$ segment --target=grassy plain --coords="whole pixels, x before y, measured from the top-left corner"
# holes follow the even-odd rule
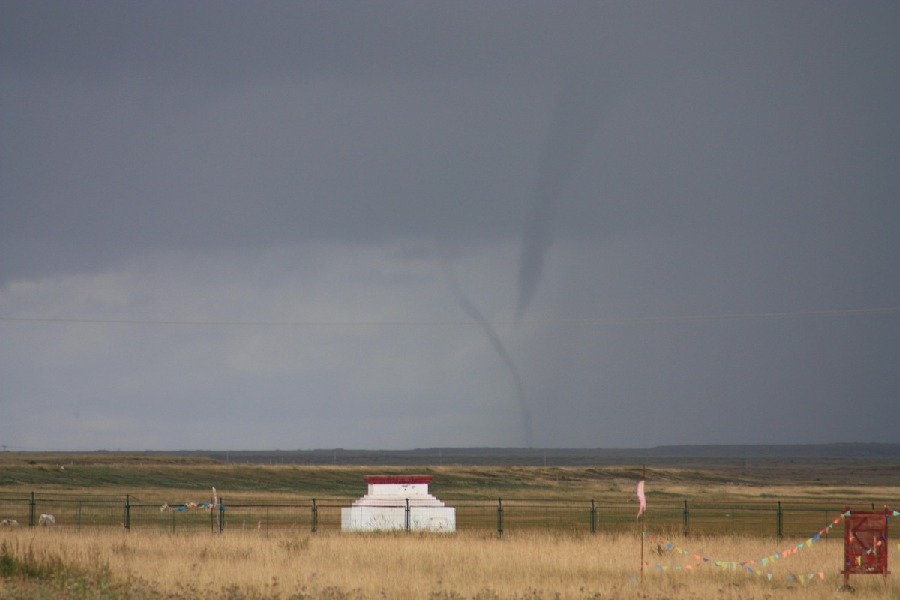
[[[711,598],[750,600],[843,598],[840,531],[800,552],[760,568],[762,558],[797,544],[798,539],[777,540],[771,533],[683,537],[676,527],[666,533],[653,530],[655,514],[648,521],[649,533],[662,535],[684,554],[660,545],[656,536],[644,542],[645,566],[641,573],[641,536],[632,512],[634,485],[642,467],[631,465],[569,466],[390,466],[233,464],[207,458],[116,454],[70,455],[0,453],[0,496],[32,491],[48,495],[119,495],[127,493],[149,502],[207,499],[212,485],[231,502],[248,501],[276,502],[311,497],[355,499],[365,491],[363,475],[375,473],[427,473],[435,476],[431,489],[440,499],[465,501],[509,499],[511,506],[521,499],[589,500],[625,506],[628,515],[617,532],[509,527],[502,537],[490,528],[463,530],[451,535],[385,534],[342,534],[333,527],[314,534],[306,527],[265,529],[230,526],[221,536],[199,528],[188,534],[140,525],[128,532],[116,527],[0,528],[0,598],[264,599],[432,599],[669,598],[673,600]],[[742,463],[656,465],[647,468],[649,510],[654,511],[666,503],[693,502],[770,503],[775,500],[900,506],[897,465],[890,461],[841,464],[808,462],[783,464],[772,461],[753,466]],[[891,578],[853,577],[854,598],[900,598],[900,586]],[[891,552],[900,557],[895,535]]]
[[[692,549],[723,563],[753,560],[763,575],[706,562],[699,567],[695,558],[667,552],[648,542],[644,545],[649,564],[640,572],[640,538],[636,535],[575,535],[529,534],[498,537],[483,535],[343,535],[338,533],[264,536],[258,534],[168,535],[98,531],[87,534],[60,530],[20,531],[2,534],[0,597],[9,598],[255,599],[463,599],[644,598],[766,600],[785,598],[800,600],[846,597],[838,591],[843,582],[839,569],[842,547],[837,541],[820,544],[762,569],[758,560],[781,547],[773,539],[725,538],[684,540]],[[876,576],[854,577],[855,598],[900,598],[900,586]]]
[[[260,495],[282,494],[312,498],[357,498],[365,488],[363,477],[369,474],[423,473],[435,476],[429,490],[441,497],[468,499],[525,498],[586,499],[615,502],[631,496],[644,467],[639,464],[555,465],[551,466],[481,465],[304,465],[296,464],[227,462],[206,457],[159,453],[34,453],[0,452],[0,491],[85,492],[153,497],[192,496],[216,486],[223,494],[244,499]],[[873,501],[894,497],[900,488],[900,458],[847,459],[842,460],[804,459],[706,460],[646,461],[647,489],[658,497],[713,500],[739,498],[801,499],[833,497],[854,501]]]

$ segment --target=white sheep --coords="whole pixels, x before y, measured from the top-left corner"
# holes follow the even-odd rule
[[[15,519],[2,519],[4,520],[0,521],[0,526],[17,526],[19,525],[17,520]]]
[[[41,526],[51,526],[56,524],[55,515],[45,513],[40,515],[38,523]]]

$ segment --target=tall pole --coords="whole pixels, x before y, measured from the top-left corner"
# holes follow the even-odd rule
[[[643,577],[644,555],[644,530],[643,517],[642,514],[639,518],[641,522],[641,545],[640,568],[640,576],[641,582]]]

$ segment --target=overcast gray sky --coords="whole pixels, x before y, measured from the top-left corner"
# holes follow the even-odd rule
[[[900,5],[896,2],[447,2],[1,1],[0,25],[0,444],[11,449],[394,449],[441,446],[637,447],[663,444],[896,442],[900,409]]]

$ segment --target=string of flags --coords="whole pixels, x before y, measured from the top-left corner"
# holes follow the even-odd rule
[[[672,568],[657,562],[655,567],[661,571],[685,571],[690,572],[708,565],[733,571],[744,570],[749,574],[764,577],[770,581],[775,580],[775,574],[765,568],[777,561],[791,556],[806,548],[810,548],[839,523],[853,514],[848,510],[842,513],[824,528],[797,545],[788,547],[783,551],[753,560],[740,562],[717,560],[690,551],[680,547],[662,537],[649,534],[645,531],[642,516],[647,510],[645,491],[645,472],[635,488],[639,506],[637,517],[641,522],[641,578],[645,566],[652,566],[649,562],[644,561],[644,539],[657,543],[659,549],[685,556],[693,556],[696,562],[692,564],[678,565]],[[887,572],[886,554],[879,550],[886,545],[887,538],[886,527],[889,516],[900,517],[900,511],[890,511],[885,507],[885,528],[879,539],[875,540],[870,547],[861,544],[865,550],[867,564],[864,572]],[[825,579],[824,570],[804,575],[786,574],[787,581],[805,584],[812,581]],[[845,578],[849,575],[853,557],[847,557],[847,548],[845,544]],[[856,567],[861,567],[863,560],[862,554],[855,555]],[[872,561],[880,561],[884,564],[872,567]],[[849,538],[847,542],[854,542],[854,536],[848,532]]]
[[[660,571],[680,571],[691,572],[706,567],[710,567],[735,571],[742,570],[749,574],[764,577],[770,581],[775,579],[776,575],[766,568],[776,562],[791,557],[806,548],[810,548],[851,513],[845,511],[824,528],[802,542],[791,546],[782,551],[752,560],[742,561],[720,560],[692,552],[662,537],[647,533],[643,533],[644,539],[655,543],[664,551],[687,557],[692,557],[693,561],[689,564],[677,565],[672,567],[658,563],[652,565],[648,561],[643,564],[649,567],[653,566]],[[788,582],[805,584],[814,580],[824,580],[825,576],[823,571],[803,575],[787,574],[786,578]],[[867,553],[877,552],[880,543],[867,550]],[[893,517],[900,516],[900,511],[892,511]],[[861,556],[856,559],[861,562]],[[900,551],[900,542],[897,549]]]

